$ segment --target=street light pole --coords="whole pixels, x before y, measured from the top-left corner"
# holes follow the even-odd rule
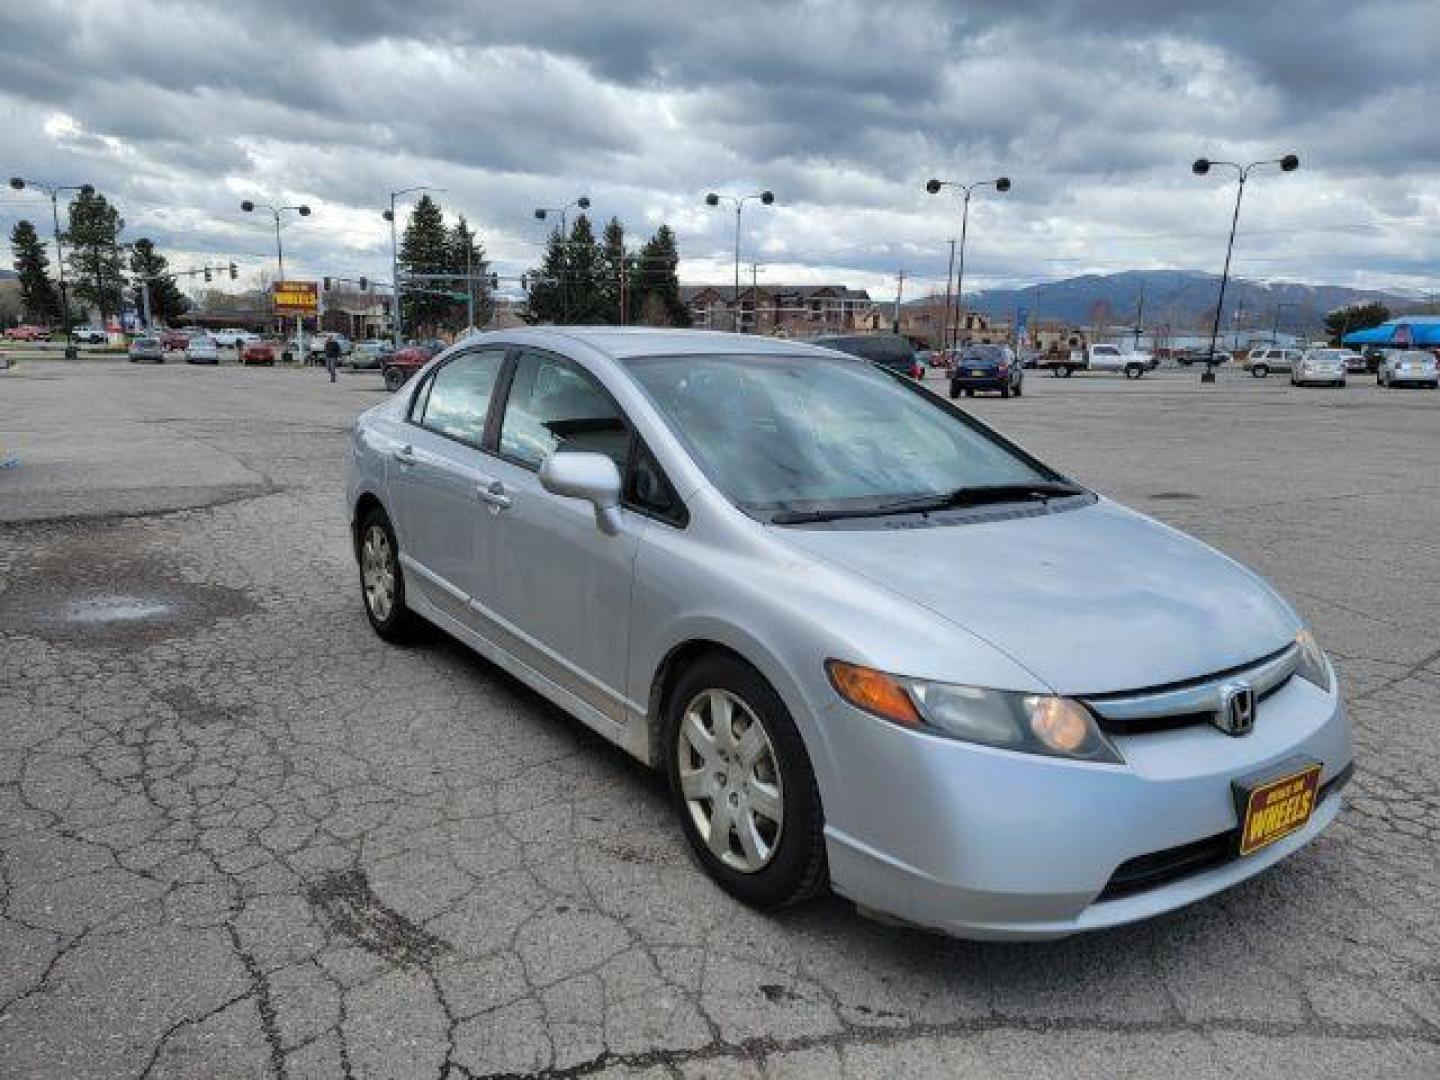
[[[963,193],[962,224],[958,258],[958,275],[956,285],[954,331],[949,344],[953,348],[958,338],[960,321],[963,317],[963,283],[965,260],[965,249],[968,230],[968,211],[972,192],[979,187],[992,186],[1000,193],[1008,192],[1012,186],[1009,177],[1002,176],[992,180],[984,180],[965,184],[960,182],[932,179],[927,182],[926,189],[930,194],[937,194],[945,187],[959,188]]]
[[[560,214],[560,237],[564,256],[568,259],[569,243],[567,213],[570,208],[577,207],[582,211],[588,210],[591,204],[589,196],[582,196],[559,208],[535,208],[533,217],[544,222],[549,214]],[[562,309],[562,324],[568,324],[568,282],[569,276],[568,267],[562,266],[562,272],[560,276],[561,301]]]
[[[1239,215],[1245,185],[1252,170],[1261,165],[1278,165],[1283,172],[1291,172],[1299,167],[1299,158],[1293,154],[1288,154],[1281,158],[1258,161],[1243,166],[1237,163],[1200,158],[1191,165],[1194,175],[1205,176],[1215,164],[1235,169],[1238,176],[1238,185],[1218,299],[1214,316],[1205,372],[1201,376],[1201,383],[1215,383],[1215,352]]]
[[[36,187],[48,196],[52,204],[52,213],[62,311],[62,318],[66,340],[66,359],[74,358],[76,351],[73,340],[65,270],[62,237],[58,215],[58,198],[62,192],[73,191],[89,196],[94,192],[93,186],[88,184],[76,185],[49,185],[26,180],[18,176],[10,178],[9,183],[12,189],[19,191],[28,186]]]
[[[283,246],[281,236],[281,213],[287,211],[293,211],[301,217],[309,217],[312,211],[307,204],[288,205],[277,207],[267,204],[257,204],[250,200],[244,200],[241,204],[241,210],[248,213],[260,209],[269,211],[273,217],[277,250],[278,281],[284,281]],[[304,342],[303,316],[297,316],[297,348],[300,353],[298,360],[303,366],[306,360]],[[283,315],[279,320],[283,333]]]
[[[398,197],[416,192],[429,192],[444,193],[446,189],[425,185],[418,185],[389,193],[389,209],[382,212],[382,216],[390,225],[392,256],[392,299],[394,308],[392,326],[395,347],[399,347],[403,341],[403,306],[401,300],[401,281],[398,268],[398,258],[395,205]]]
[[[745,201],[757,200],[763,205],[772,205],[774,201],[773,192],[766,190],[761,192],[737,196],[713,193],[707,194],[705,201],[708,206],[716,207],[722,200],[732,202],[735,207],[734,278],[732,302],[732,331],[740,332],[740,268],[742,211]]]

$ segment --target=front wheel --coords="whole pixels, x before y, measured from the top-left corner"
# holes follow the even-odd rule
[[[1014,396],[1018,397],[1022,396],[1023,388],[1023,379],[1021,382],[1017,382],[1013,390]]]
[[[1258,364],[1252,368],[1252,376],[1256,378],[1266,378],[1269,373],[1268,365]]]
[[[744,902],[763,909],[780,908],[809,898],[824,890],[827,878],[820,797],[804,743],[779,695],[758,672],[733,656],[717,653],[704,657],[683,673],[667,698],[664,747],[673,801],[687,839],[704,867],[721,887]]]
[[[384,371],[383,376],[386,389],[393,393],[397,391],[404,385],[405,379],[403,372],[394,368],[389,368]]]
[[[1127,379],[1138,379],[1142,377],[1144,370],[1140,365],[1132,364],[1125,366],[1124,373]]]
[[[948,395],[950,399],[957,399],[960,395],[960,389],[956,384],[952,382],[949,387]]]

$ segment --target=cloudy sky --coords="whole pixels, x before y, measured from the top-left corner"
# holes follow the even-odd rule
[[[728,280],[734,216],[704,206],[705,192],[775,191],[775,206],[746,208],[744,261],[759,261],[762,280],[836,280],[893,296],[897,270],[908,274],[907,295],[944,284],[946,241],[959,233],[958,201],[924,192],[925,179],[1013,178],[1008,195],[982,189],[972,205],[966,286],[1026,284],[1089,272],[1165,267],[1219,272],[1233,198],[1233,179],[1190,174],[1198,155],[1244,161],[1299,153],[1299,173],[1258,172],[1247,190],[1235,270],[1244,277],[1440,290],[1440,13],[1433,0],[1271,0],[911,3],[474,0],[2,0],[0,17],[0,171],[58,183],[93,182],[122,208],[130,238],[148,234],[179,264],[236,258],[249,274],[274,267],[269,219],[239,213],[239,201],[311,204],[313,216],[286,229],[287,271],[388,278],[389,232],[380,215],[390,191],[422,183],[444,188],[443,206],[469,215],[503,275],[535,264],[544,233],[532,210],[588,195],[598,216],[619,215],[635,235],[666,221],[678,232],[686,281]],[[41,198],[0,188],[0,228],[49,211]]]

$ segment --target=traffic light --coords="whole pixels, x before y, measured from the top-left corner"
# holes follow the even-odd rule
[[[229,272],[229,276],[232,281],[238,279],[238,271],[237,266],[234,262],[230,262],[228,268]]]
[[[368,290],[369,283],[367,277],[361,276],[358,282],[360,291],[364,292]]]
[[[332,281],[331,277],[327,276],[323,278],[323,289],[326,293],[332,291]]]
[[[212,271],[210,267],[206,266],[203,271],[204,281],[209,284],[212,280]]]

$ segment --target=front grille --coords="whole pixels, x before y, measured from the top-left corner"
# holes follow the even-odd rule
[[[1193,725],[1210,723],[1221,706],[1221,692],[1226,685],[1238,681],[1247,683],[1254,690],[1257,702],[1262,702],[1288,684],[1298,666],[1300,649],[1293,644],[1252,662],[1195,679],[1134,691],[1090,695],[1080,697],[1095,716],[1102,730],[1111,735],[1136,735],[1156,733]]]
[[[1192,842],[1133,858],[1118,866],[1095,902],[1111,901],[1134,895],[1178,881],[1237,859],[1240,842],[1240,828],[1238,824],[1235,828]],[[1332,795],[1338,793],[1352,777],[1354,767],[1352,762],[1320,786],[1317,807]]]

